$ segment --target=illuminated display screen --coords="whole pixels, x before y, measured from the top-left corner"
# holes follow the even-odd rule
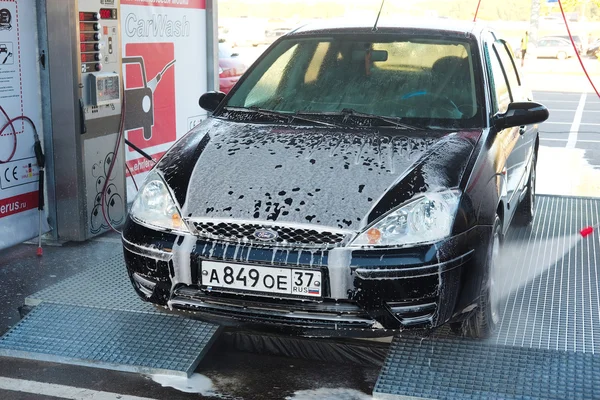
[[[115,9],[101,9],[100,12],[100,18],[103,19],[117,19],[117,10]]]

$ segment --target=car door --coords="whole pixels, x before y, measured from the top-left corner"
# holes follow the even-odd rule
[[[514,128],[511,134],[515,136],[516,140],[507,160],[510,170],[510,176],[508,188],[509,194],[508,203],[511,209],[517,207],[527,185],[529,174],[537,136],[537,128],[533,125]],[[508,44],[504,41],[498,41],[494,44],[494,48],[502,65],[503,70],[508,83],[512,101],[517,102],[532,101],[533,97],[531,91],[525,87],[522,83],[520,74],[516,65],[513,53]]]
[[[556,57],[559,52],[564,51],[565,51],[565,45],[563,41],[559,40],[549,40],[548,45],[548,52],[546,56],[547,57],[552,57],[552,58]]]
[[[501,145],[502,161],[505,165],[500,169],[501,173],[502,183],[501,194],[505,208],[505,223],[511,220],[514,212],[511,202],[514,197],[520,179],[519,172],[516,168],[520,159],[512,152],[517,146],[520,136],[518,127],[504,129],[496,133],[496,139]],[[489,80],[491,86],[490,91],[492,95],[492,111],[495,115],[505,113],[513,98],[508,79],[499,55],[497,41],[491,41],[486,43],[485,55],[487,59]]]

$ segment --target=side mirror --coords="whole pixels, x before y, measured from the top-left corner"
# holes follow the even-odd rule
[[[547,108],[541,104],[534,102],[514,102],[509,105],[507,111],[502,114],[498,114],[495,119],[495,125],[498,130],[501,130],[517,126],[529,125],[543,122],[547,120],[549,116],[549,112]]]
[[[221,92],[215,91],[209,91],[201,96],[199,100],[199,106],[207,111],[212,112],[216,109],[221,102],[226,96],[226,94]]]

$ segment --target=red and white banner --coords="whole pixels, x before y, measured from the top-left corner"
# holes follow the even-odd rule
[[[121,0],[121,5],[142,5],[147,6],[170,7],[181,8],[202,9],[206,9],[206,4],[205,0]]]
[[[37,128],[39,136],[43,137],[41,117],[41,104],[39,72],[37,68],[39,55],[37,41],[37,32],[35,0],[0,0],[0,104],[11,119],[20,116],[25,115],[32,119]],[[38,211],[38,185],[39,171],[33,149],[34,139],[32,127],[20,120],[14,123],[17,138],[15,147],[15,134],[9,126],[0,135],[0,250],[35,237],[39,232]],[[9,122],[4,115],[0,112],[0,130]],[[48,226],[44,217],[42,231],[47,232]]]
[[[207,88],[206,0],[121,0],[122,47],[125,90],[125,124],[126,138],[157,160],[162,156],[173,143],[201,121],[207,114],[198,107],[198,100]],[[153,165],[128,146],[126,152],[127,164],[137,182],[141,182]],[[128,172],[128,199],[133,199],[135,192],[131,178]]]

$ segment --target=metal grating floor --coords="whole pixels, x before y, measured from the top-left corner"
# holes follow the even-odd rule
[[[572,399],[585,400],[600,398],[600,383],[597,378],[600,371],[600,358],[590,353],[579,353],[540,349],[500,346],[460,339],[438,338],[431,340],[421,340],[417,338],[403,338],[396,336],[391,344],[389,353],[374,390],[375,399],[513,399],[552,399],[563,400]]]
[[[600,350],[600,300],[599,289],[600,235],[597,231],[584,239],[578,233],[583,226],[599,224],[600,199],[593,199],[551,196],[538,196],[535,221],[530,228],[511,229],[506,237],[502,267],[504,271],[501,283],[507,298],[497,335],[485,341],[465,340],[450,336],[445,329],[427,339],[402,336],[395,337],[374,390],[374,398],[486,399],[491,398],[520,399],[585,399],[600,398],[600,356],[596,355]]]
[[[128,277],[122,253],[110,258],[103,262],[91,266],[77,274],[30,296],[25,299],[25,305],[34,306],[44,302],[48,303],[67,304],[82,306],[87,306],[106,309],[143,312],[158,312],[152,304],[143,301],[137,296],[132,287]]]
[[[0,355],[118,370],[143,373],[157,373],[190,376],[216,336],[218,326],[175,316],[132,312],[55,304],[41,304],[33,309],[27,316],[0,339]]]
[[[505,241],[506,251],[512,254],[505,254],[506,280],[504,284],[509,295],[504,311],[498,334],[494,340],[495,344],[594,353],[600,352],[600,264],[600,234],[596,232],[584,239],[578,233],[583,226],[599,224],[600,200],[565,197],[538,196],[536,215],[533,226],[529,229],[523,228],[511,230]]]
[[[0,355],[142,373],[156,373],[189,376],[218,336],[218,326],[213,324],[162,313],[151,304],[142,301],[135,293],[128,278],[122,255],[118,255],[92,266],[75,275],[26,298],[26,305],[36,306],[24,319],[0,338]]]

